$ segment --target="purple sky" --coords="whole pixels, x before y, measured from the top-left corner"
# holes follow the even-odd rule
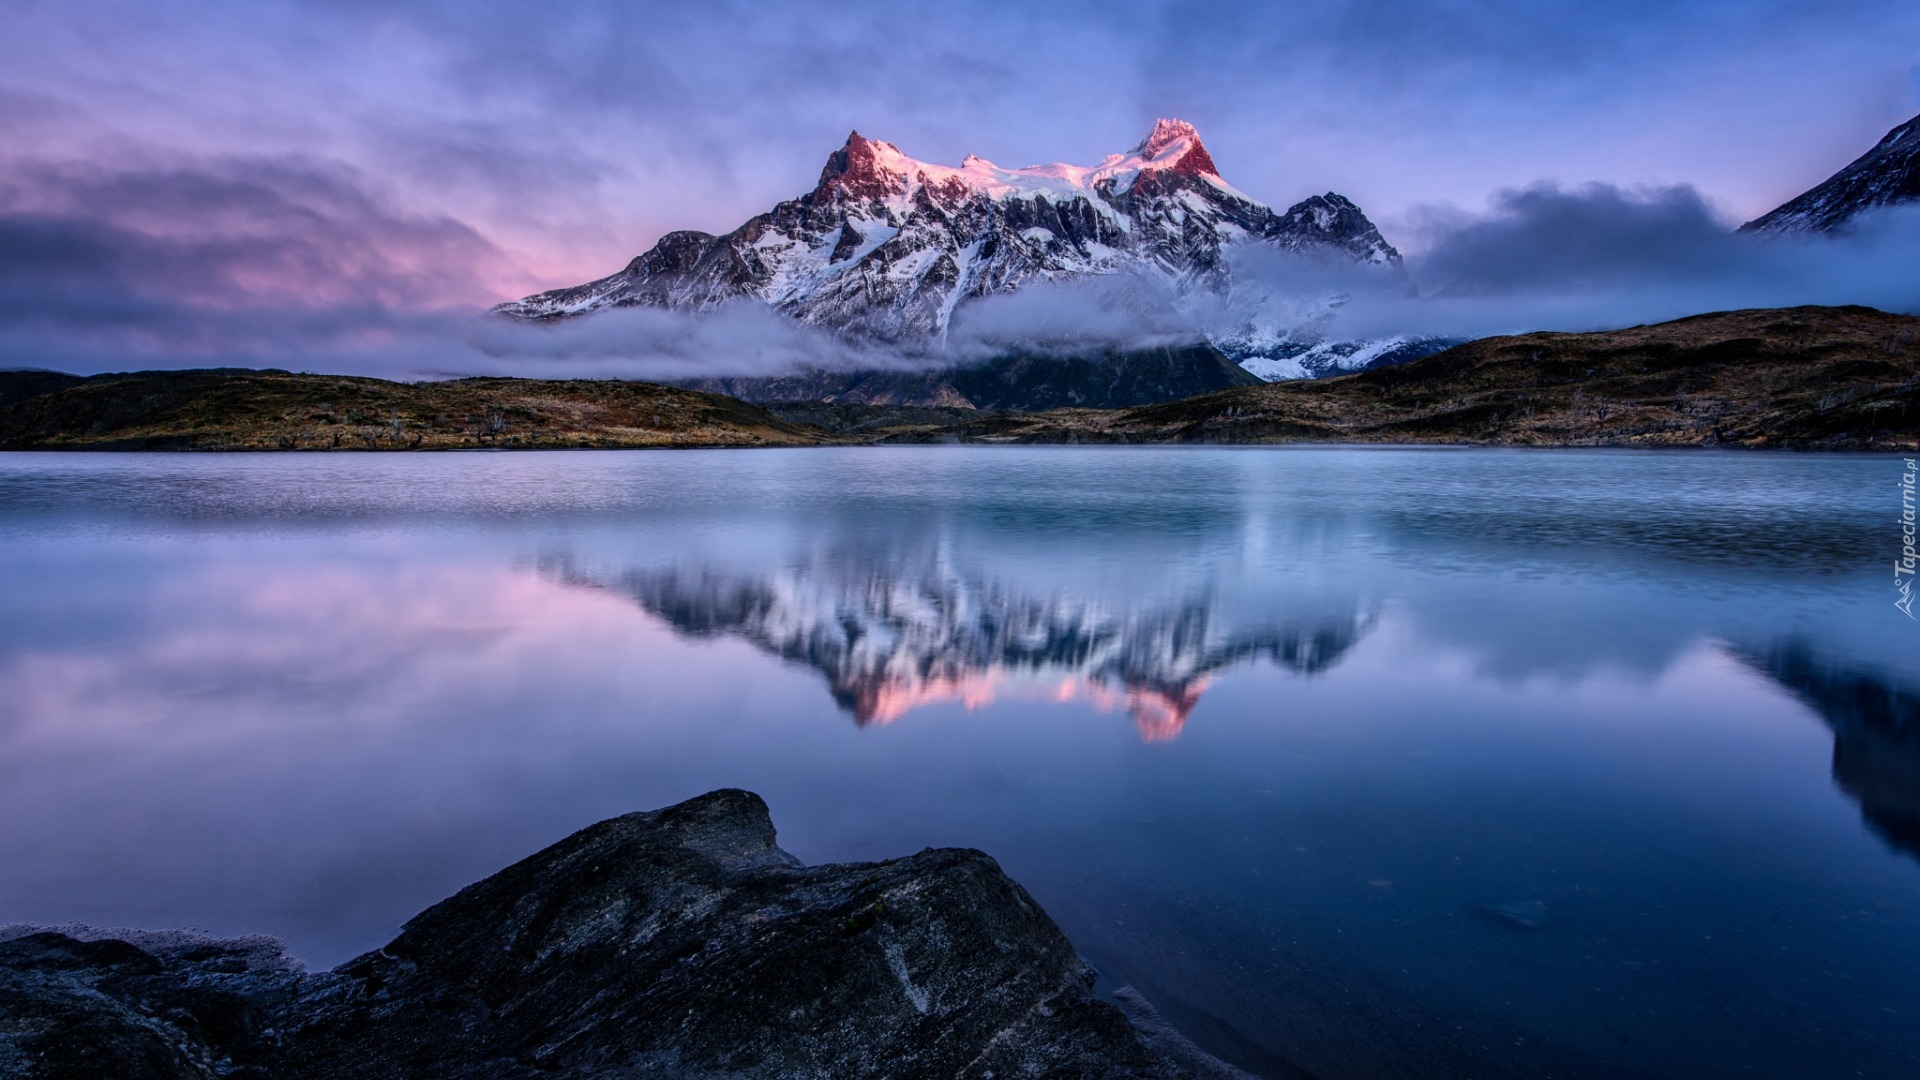
[[[1093,160],[1135,144],[1160,114],[1193,120],[1227,180],[1276,206],[1331,188],[1357,200],[1397,245],[1418,252],[1439,222],[1486,212],[1501,191],[1535,184],[1691,185],[1727,223],[1755,216],[1830,174],[1920,107],[1920,5],[1908,0],[1512,0],[1351,3],[866,3],[485,3],[15,1],[0,40],[0,248],[0,363],[33,363],[18,342],[61,340],[50,306],[84,293],[97,308],[88,317],[191,340],[176,308],[299,311],[369,340],[410,333],[425,311],[480,304],[610,273],[669,228],[723,230],[811,186],[824,158],[853,127],[927,160],[956,163],[969,151],[1008,165]]]

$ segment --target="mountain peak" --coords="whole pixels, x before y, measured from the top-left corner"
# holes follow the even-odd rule
[[[1159,118],[1146,139],[1133,149],[1133,153],[1151,162],[1165,164],[1175,172],[1194,173],[1218,176],[1217,170],[1193,125],[1185,121],[1171,118]]]
[[[1822,183],[1763,216],[1742,226],[1741,232],[1767,234],[1829,232],[1844,229],[1855,215],[1884,207],[1920,202],[1920,115],[1890,130],[1873,148]]]
[[[905,158],[892,144],[864,137],[856,130],[852,130],[842,148],[830,154],[818,180],[817,191],[835,187],[856,199],[883,198],[904,190],[906,175],[900,164]]]
[[[1200,142],[1197,131],[1189,122],[1171,118],[1156,119],[1152,132],[1133,151],[1149,158],[1156,156],[1177,140],[1190,138],[1196,145]]]

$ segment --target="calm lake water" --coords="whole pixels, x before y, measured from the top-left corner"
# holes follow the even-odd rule
[[[0,454],[0,919],[274,933],[316,968],[384,943],[410,914],[589,822],[731,785],[763,793],[789,850],[813,862],[890,857],[941,844],[984,848],[1040,899],[1112,986],[1131,984],[1200,1044],[1263,1076],[1920,1076],[1920,626],[1894,608],[1901,462],[1891,457],[1501,451],[905,448],[785,451],[278,456]]]

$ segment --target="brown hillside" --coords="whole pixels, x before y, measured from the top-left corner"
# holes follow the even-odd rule
[[[719,395],[636,382],[473,379],[407,384],[367,378],[243,370],[203,370],[95,376],[0,408],[0,447],[15,449],[408,449],[810,445],[832,440],[825,433],[777,419],[761,408]]]
[[[1269,384],[1115,412],[1074,411],[986,418],[949,430],[948,437],[995,442],[1168,442],[1247,443],[1301,442],[1438,443],[1543,446],[1735,446],[1847,449],[1910,449],[1920,445],[1920,317],[1889,314],[1868,308],[1801,307],[1716,313],[1617,331],[1578,334],[1540,333],[1483,339],[1404,365],[1330,379]]]

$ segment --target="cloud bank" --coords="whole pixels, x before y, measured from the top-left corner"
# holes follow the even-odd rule
[[[1234,290],[1222,299],[1199,293],[1179,298],[1146,283],[1101,280],[1070,287],[1043,287],[983,302],[955,314],[959,348],[975,354],[1030,341],[1085,342],[1096,349],[1244,337],[1248,327],[1310,326],[1310,332],[1334,340],[1375,340],[1390,337],[1467,339],[1540,330],[1600,331],[1740,308],[1859,304],[1896,312],[1920,312],[1920,205],[1862,215],[1844,234],[1765,237],[1743,234],[1691,185],[1627,189],[1602,183],[1570,188],[1544,182],[1498,193],[1483,213],[1431,206],[1416,216],[1404,278],[1355,264],[1248,246],[1233,256]]]
[[[456,218],[407,213],[362,174],[323,158],[172,157],[121,169],[30,161],[0,182],[0,366],[93,371],[218,366],[276,367],[410,379],[482,374],[649,379],[780,374],[802,368],[907,368],[966,361],[1032,347],[1068,353],[1177,344],[1232,335],[1249,320],[1319,317],[1318,331],[1335,339],[1427,336],[1467,338],[1526,331],[1607,329],[1729,308],[1861,303],[1892,311],[1920,311],[1920,207],[1882,212],[1837,237],[1763,238],[1741,235],[1692,187],[1535,186],[1501,192],[1483,213],[1431,207],[1416,218],[1406,279],[1347,264],[1250,249],[1238,256],[1231,297],[1178,296],[1164,284],[1118,276],[1067,285],[1041,285],[963,306],[946,341],[914,348],[855,343],[748,302],[700,315],[633,308],[547,326],[514,324],[484,315],[495,286],[516,272],[512,257]]]
[[[637,310],[553,327],[517,326],[484,315],[497,292],[488,282],[513,279],[513,261],[472,227],[449,217],[410,214],[393,206],[362,176],[338,163],[304,158],[172,158],[117,170],[75,163],[26,162],[0,183],[0,367],[39,367],[81,372],[223,366],[270,367],[406,378],[483,374],[583,377],[670,378],[706,374],[772,374],[802,366],[882,366],[904,362],[894,355],[851,345],[752,305],[700,317]]]
[[[671,228],[725,229],[810,186],[824,156],[854,126],[931,160],[1094,161],[1137,140],[1157,114],[1197,121],[1225,176],[1276,206],[1331,188],[1357,199],[1415,259],[1421,305],[1318,267],[1270,261],[1255,274],[1290,311],[1331,295],[1348,298],[1330,329],[1354,336],[1600,326],[1754,303],[1857,302],[1911,307],[1900,239],[1755,255],[1688,188],[1531,188],[1506,195],[1485,213],[1417,211],[1432,199],[1466,202],[1514,178],[1693,179],[1748,217],[1818,180],[1920,106],[1913,49],[1920,9],[1909,0],[1692,0],[1628,5],[1606,0],[1329,0],[1314,4],[1124,0],[906,5],[879,0],[685,5],[592,0],[536,10],[505,0],[263,0],[248,5],[73,0],[12,6],[0,45],[0,363],[91,371],[226,364],[407,375],[472,372],[660,377],[928,359],[860,349],[745,309],[698,318],[639,313],[546,332],[504,330],[477,317],[489,303],[606,274]],[[967,311],[947,345],[963,358],[1033,338],[1091,349],[1195,339],[1260,305],[1171,304],[1143,284],[1105,282],[998,298]]]
[[[1692,186],[1625,189],[1603,183],[1569,189],[1545,183],[1500,193],[1487,213],[1430,212],[1422,249],[1408,264],[1421,293],[1416,297],[1372,293],[1340,309],[1328,333],[1364,339],[1394,332],[1466,338],[1538,330],[1597,330],[1655,322],[1716,310],[1810,304],[1860,304],[1898,312],[1920,312],[1920,206],[1862,216],[1844,235],[1766,237],[1738,234]]]

